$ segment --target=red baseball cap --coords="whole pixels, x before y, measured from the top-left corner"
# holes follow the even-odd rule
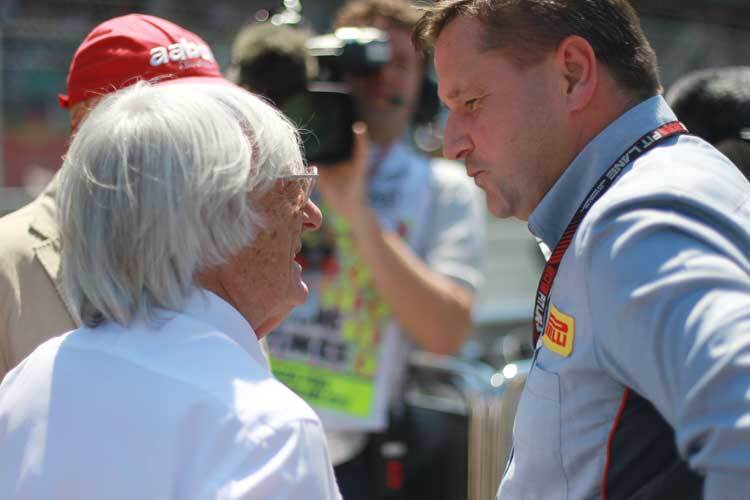
[[[67,81],[67,94],[58,95],[60,106],[66,108],[93,97],[104,95],[142,80],[152,80],[165,81],[184,78],[206,80],[229,84],[224,78],[209,46],[198,36],[173,23],[154,16],[139,14],[130,14],[108,20],[95,27],[87,36],[77,50],[70,65]]]

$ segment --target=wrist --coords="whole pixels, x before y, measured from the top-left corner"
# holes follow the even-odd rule
[[[372,233],[374,229],[379,228],[379,223],[376,214],[369,205],[362,203],[354,206],[343,215],[350,227],[353,235],[355,239],[361,239],[362,237]]]
[[[325,206],[336,215],[347,222],[352,220],[353,215],[360,213],[366,208],[367,200],[367,194],[359,194],[359,190],[349,190],[345,187],[336,187],[336,189],[324,189],[319,180],[319,186],[320,199]],[[358,192],[356,195],[354,191]]]

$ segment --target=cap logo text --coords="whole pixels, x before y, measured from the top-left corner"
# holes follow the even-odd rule
[[[149,63],[153,66],[159,66],[170,62],[183,61],[200,58],[211,62],[215,61],[212,51],[207,45],[194,43],[182,37],[179,42],[165,46],[158,46],[151,49],[150,52],[151,58]]]

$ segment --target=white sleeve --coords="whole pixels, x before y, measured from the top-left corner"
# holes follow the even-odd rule
[[[341,500],[320,422],[308,419],[291,420],[273,428],[265,426],[261,429],[249,429],[250,436],[238,435],[221,456],[216,456],[220,463],[214,463],[210,476],[201,486],[204,494],[200,495],[200,499],[225,500],[295,500],[299,499],[322,500]]]

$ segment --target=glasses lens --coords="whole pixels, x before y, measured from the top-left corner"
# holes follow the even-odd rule
[[[309,200],[314,189],[318,175],[316,167],[307,166],[304,174],[294,174],[280,178],[284,192],[291,198],[296,197],[300,202],[300,207],[305,205]]]
[[[317,180],[317,174],[315,177],[311,177],[307,179],[307,182],[305,194],[305,201],[307,202],[310,198],[315,187]]]

